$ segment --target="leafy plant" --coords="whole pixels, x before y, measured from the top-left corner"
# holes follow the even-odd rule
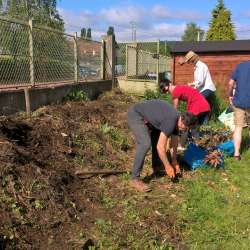
[[[88,101],[89,99],[86,93],[82,90],[78,89],[75,89],[71,91],[64,99],[66,101]]]

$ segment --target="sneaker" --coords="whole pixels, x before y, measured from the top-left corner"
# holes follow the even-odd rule
[[[238,161],[242,160],[241,159],[241,156],[239,154],[238,156],[234,156],[234,159]]]
[[[149,186],[147,185],[142,181],[137,179],[134,179],[130,181],[130,186],[137,190],[137,191],[142,192],[150,192],[151,190]]]

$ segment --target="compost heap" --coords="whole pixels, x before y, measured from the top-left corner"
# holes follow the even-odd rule
[[[145,217],[143,224],[133,223],[134,219],[127,223],[122,220],[121,212],[122,208],[121,201],[131,198],[131,191],[127,186],[127,181],[122,181],[121,176],[112,176],[106,179],[99,176],[83,179],[78,178],[74,173],[78,169],[91,170],[105,169],[124,170],[130,170],[134,153],[132,137],[127,127],[126,118],[127,108],[136,101],[134,97],[127,96],[117,90],[103,96],[95,101],[67,102],[61,105],[47,106],[32,113],[31,119],[27,119],[21,115],[12,117],[2,117],[0,121],[0,214],[0,249],[70,249],[74,248],[85,249],[89,246],[97,244],[101,237],[95,228],[102,226],[102,221],[96,218],[108,221],[112,220],[112,231],[102,230],[103,234],[107,233],[110,237],[114,231],[120,236],[109,245],[118,244],[117,249],[129,249],[134,241],[130,242],[127,238],[128,233],[132,234],[139,240],[144,237],[159,241],[166,239],[180,248],[178,233],[174,229],[174,221],[165,217],[158,218],[156,214]],[[138,202],[143,207],[149,206],[149,200]],[[125,204],[127,210],[131,206],[129,202]],[[142,229],[147,230],[147,234],[143,233]],[[109,223],[103,225],[111,227]]]
[[[201,127],[200,133],[200,137],[198,138],[194,138],[194,143],[208,152],[204,160],[205,163],[213,167],[218,167],[223,161],[223,153],[219,150],[216,147],[220,144],[230,140],[232,137],[232,132],[229,130],[225,130],[225,128],[212,128],[206,127],[205,129]]]

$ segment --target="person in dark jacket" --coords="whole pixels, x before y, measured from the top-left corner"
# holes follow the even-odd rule
[[[174,179],[175,175],[175,168],[180,169],[176,157],[178,139],[177,135],[179,130],[184,130],[196,124],[196,119],[194,115],[188,112],[178,114],[175,108],[165,101],[154,99],[155,100],[150,100],[133,105],[128,111],[128,124],[134,135],[136,144],[136,152],[132,170],[132,179],[130,183],[132,187],[139,191],[149,191],[148,187],[144,182],[140,180],[140,174],[142,170],[146,154],[152,145],[152,163],[156,162],[155,158],[159,157],[163,165],[168,176]],[[166,148],[168,140],[171,136],[173,151],[171,162],[168,159],[166,152]],[[154,174],[157,174],[158,168],[152,164]],[[153,133],[154,139],[150,138]]]

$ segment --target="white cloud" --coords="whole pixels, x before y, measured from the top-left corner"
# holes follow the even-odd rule
[[[244,24],[237,22],[235,24],[235,29],[237,37],[237,39],[250,39],[250,25],[248,24]]]
[[[159,19],[172,19],[177,20],[194,21],[201,20],[208,17],[206,15],[202,15],[202,13],[190,10],[171,10],[164,6],[160,5],[156,5],[152,8],[152,12],[151,13],[154,18]]]
[[[151,9],[147,9],[143,7],[129,4],[129,5],[105,9],[95,12],[87,11],[89,10],[70,11],[63,9],[58,9],[65,22],[65,28],[68,33],[79,32],[81,28],[85,27],[86,28],[90,27],[92,30],[92,37],[96,40],[100,40],[101,36],[106,34],[106,32],[109,26],[114,26],[116,37],[118,41],[130,41],[132,36],[132,31],[130,22],[132,21],[136,23],[137,39],[140,40],[154,40],[158,39],[175,40],[180,40],[186,26],[187,22],[198,20],[205,18],[205,22],[202,19],[202,23],[208,23],[209,17],[200,13],[189,10],[184,11],[180,10],[176,11],[170,10],[166,7],[160,5],[156,5]],[[250,26],[240,23],[235,23],[237,36],[238,39],[250,39]],[[202,29],[207,30],[207,25],[202,25],[198,24]]]
[[[66,30],[71,31],[75,31],[79,30],[83,27],[85,27],[86,28],[95,26],[96,20],[96,19],[93,13],[89,11],[85,11],[85,10],[77,12],[65,10],[63,9],[59,9],[59,12],[61,16],[62,16],[65,23],[65,26]]]
[[[143,22],[144,17],[146,13],[145,9],[143,7],[135,6],[125,6],[127,7],[122,7],[118,8],[118,7],[106,9],[104,9],[101,11],[101,15],[105,21],[113,24],[114,25],[127,25],[132,21],[139,24]]]

